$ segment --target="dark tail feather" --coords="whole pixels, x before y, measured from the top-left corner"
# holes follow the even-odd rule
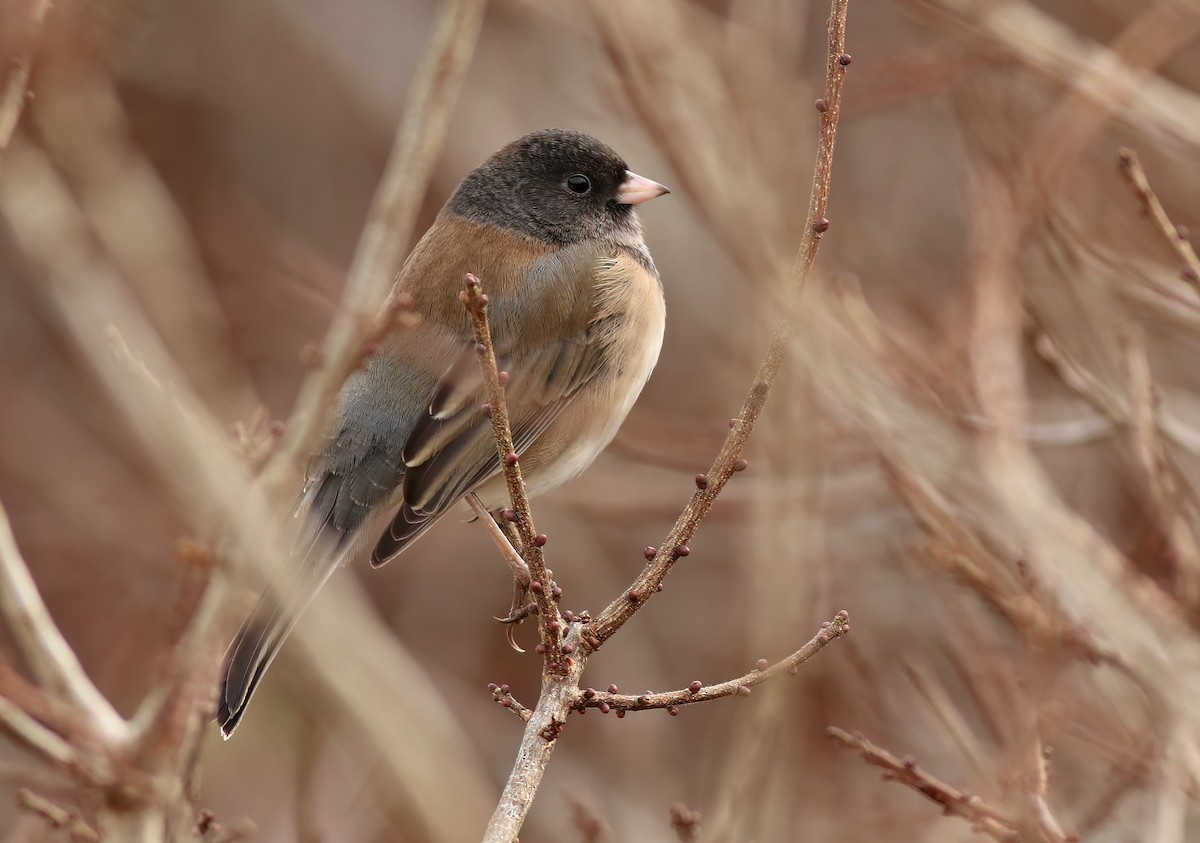
[[[320,530],[304,543],[303,551],[294,552],[288,562],[292,575],[276,589],[268,589],[225,653],[216,719],[224,738],[228,739],[238,725],[257,686],[301,614],[333,572],[340,566],[347,548],[342,542],[331,542]]]
[[[254,611],[244,623],[225,654],[219,693],[216,721],[225,739],[229,738],[240,722],[252,695],[286,637],[291,625],[279,602],[268,593],[262,598]]]

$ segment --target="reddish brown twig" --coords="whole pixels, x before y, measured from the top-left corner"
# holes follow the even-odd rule
[[[596,649],[636,613],[656,592],[678,558],[687,554],[687,545],[738,465],[741,452],[764,405],[781,366],[793,331],[790,319],[786,316],[776,330],[740,412],[708,472],[697,480],[697,489],[649,563],[626,591],[603,610],[584,637],[587,646]],[[845,29],[848,0],[833,0],[829,19],[826,85],[821,109],[819,144],[803,238],[791,276],[793,295],[798,295],[811,272],[822,236],[830,224],[826,217],[832,174],[832,168],[845,74],[852,58],[845,52]]]
[[[1121,148],[1118,152],[1119,170],[1137,197],[1147,218],[1168,246],[1172,249],[1180,263],[1182,277],[1196,292],[1200,294],[1200,260],[1188,237],[1186,230],[1172,223],[1151,185],[1135,151],[1128,148]]]
[[[75,813],[48,800],[27,788],[20,788],[14,792],[14,799],[18,808],[40,816],[53,828],[64,831],[72,841],[85,841],[99,843],[101,836]]]
[[[619,713],[652,709],[674,709],[679,706],[738,695],[748,695],[752,687],[785,673],[795,673],[799,665],[813,657],[831,641],[848,633],[850,629],[847,612],[841,611],[833,619],[822,624],[822,629],[800,649],[773,665],[767,665],[765,659],[760,661],[754,670],[742,676],[712,685],[704,685],[695,680],[689,687],[675,691],[634,695],[587,689],[580,694],[576,708],[597,708],[606,713],[612,709]]]
[[[881,747],[876,746],[859,733],[851,734],[832,726],[826,729],[827,735],[842,745],[857,750],[866,763],[885,769],[884,779],[901,783],[913,789],[942,806],[946,814],[961,817],[972,824],[973,829],[999,840],[1011,843],[1019,839],[1018,824],[1015,818],[988,805],[979,798],[959,790],[922,770],[910,756],[900,759]]]
[[[512,694],[507,684],[499,685],[492,683],[488,686],[494,701],[512,712],[523,722],[527,723],[531,717],[532,711],[519,702]]]
[[[515,519],[514,523],[521,538],[521,555],[529,569],[531,590],[538,608],[539,628],[547,670],[558,673],[564,672],[564,659],[560,631],[562,624],[552,591],[554,587],[546,568],[542,547],[546,540],[536,533],[519,461],[514,445],[505,395],[498,368],[487,315],[488,297],[483,293],[479,278],[467,273],[465,289],[460,293],[460,299],[471,318],[493,433],[496,440],[498,457],[503,471]]]

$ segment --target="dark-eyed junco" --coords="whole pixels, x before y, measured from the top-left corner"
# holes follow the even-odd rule
[[[482,384],[470,324],[457,295],[468,271],[484,279],[499,366],[510,374],[506,394],[517,451],[531,495],[544,491],[582,472],[612,439],[656,364],[663,338],[665,313],[660,278],[645,244],[634,206],[668,192],[666,187],[633,173],[611,148],[584,133],[551,129],[534,132],[504,147],[464,179],[407,260],[397,286],[411,295],[420,324],[392,335],[343,389],[329,439],[311,467],[300,510],[301,528],[290,560],[287,585],[265,596],[228,649],[219,696],[218,723],[226,738],[237,728],[251,695],[301,611],[337,566],[369,552],[372,564],[380,565],[397,555],[454,505],[473,491],[490,511],[504,508],[507,498],[491,428],[482,411]]]

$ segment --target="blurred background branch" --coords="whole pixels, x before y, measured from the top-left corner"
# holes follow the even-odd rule
[[[856,625],[836,653],[735,703],[616,718],[574,717],[524,828],[530,839],[667,840],[673,803],[679,840],[960,840],[969,830],[821,737],[830,723],[862,733],[1001,813],[1021,839],[1186,840],[1197,836],[1200,645],[1193,572],[1200,445],[1200,301],[1183,256],[1186,232],[1200,230],[1200,9],[1186,0],[855,0],[853,61],[822,255],[799,309],[783,284],[803,222],[818,120],[827,5],[800,0],[668,0],[650,3],[496,0],[357,4],[353,12],[309,0],[209,4],[0,0],[0,129],[0,225],[0,498],[47,613],[135,744],[194,745],[204,764],[133,791],[211,811],[174,818],[190,835],[241,835],[238,817],[253,818],[262,840],[435,841],[477,838],[511,769],[519,728],[484,686],[530,703],[540,689],[534,658],[510,652],[493,615],[510,584],[486,536],[446,518],[399,567],[339,573],[296,631],[237,740],[222,744],[201,721],[174,718],[178,699],[203,693],[215,651],[194,651],[187,618],[220,628],[266,573],[280,502],[256,493],[256,471],[292,471],[319,419],[283,428],[307,375],[299,351],[315,347],[326,396],[360,352],[353,327],[375,319],[404,253],[466,171],[512,137],[551,124],[591,131],[674,192],[642,214],[671,312],[662,362],[613,448],[586,474],[537,506],[539,528],[554,536],[564,618],[598,610],[637,577],[721,443],[781,315],[796,328],[736,480],[724,490],[661,594],[588,662],[594,687],[685,688],[697,677],[737,676],[762,653],[791,653],[817,619],[846,606]],[[13,842],[63,839],[50,817],[100,831],[106,812],[146,804],[78,783],[116,773],[70,695],[54,687],[4,632],[0,716],[14,741],[0,748],[0,780],[29,787],[41,812],[0,800],[0,826]],[[404,198],[369,263],[363,229],[385,170]],[[1119,148],[1133,149],[1175,235],[1144,217],[1144,200],[1114,163]],[[469,70],[463,41],[444,41],[447,15],[479,33]],[[140,769],[179,768],[185,754],[152,752],[129,761]],[[406,142],[394,134],[406,106],[429,117]],[[441,92],[419,105],[411,86],[434,77]],[[421,67],[440,44],[447,62],[432,77]],[[387,170],[395,146],[412,166]],[[335,318],[343,341],[322,341]]]

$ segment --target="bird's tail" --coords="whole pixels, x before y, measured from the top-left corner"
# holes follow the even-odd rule
[[[241,628],[225,653],[219,690],[216,720],[224,738],[228,739],[238,725],[257,686],[301,614],[343,559],[342,555],[319,536],[307,544],[307,550],[291,560],[292,578],[280,589],[268,589]]]

